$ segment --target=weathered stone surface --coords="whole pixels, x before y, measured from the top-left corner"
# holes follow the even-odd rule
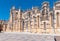
[[[0,33],[0,41],[54,41],[54,36],[46,35],[40,35],[28,34],[16,33]]]

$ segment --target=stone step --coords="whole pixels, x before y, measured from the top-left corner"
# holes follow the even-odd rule
[[[54,41],[54,36],[46,35],[37,35],[31,34],[27,34],[15,33],[0,33],[0,41]]]

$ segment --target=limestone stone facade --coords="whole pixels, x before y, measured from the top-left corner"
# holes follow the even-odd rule
[[[17,10],[14,6],[10,9],[10,17],[8,23],[7,21],[7,26],[6,30],[3,31],[8,32],[25,32],[34,33],[47,34],[60,34],[60,2],[56,2],[51,10],[49,3],[50,2],[44,2],[43,1],[42,6],[40,9],[37,7],[32,7],[32,9],[29,9],[25,11],[23,11],[20,9]]]

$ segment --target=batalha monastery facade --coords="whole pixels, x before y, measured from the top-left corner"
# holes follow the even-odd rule
[[[4,25],[3,26],[3,31],[6,32],[24,32],[33,33],[46,34],[60,34],[60,2],[55,2],[52,10],[49,6],[49,2],[44,2],[43,1],[41,9],[37,8],[39,7],[32,7],[32,9],[29,9],[25,11],[20,10],[22,9],[15,10],[17,9],[13,6],[10,10],[10,17],[8,21],[0,20],[0,24]]]

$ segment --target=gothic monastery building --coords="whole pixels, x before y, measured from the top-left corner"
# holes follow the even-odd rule
[[[60,34],[60,2],[56,1],[58,2],[55,2],[53,7],[51,10],[49,3],[50,2],[43,2],[41,8],[40,9],[37,7],[32,7],[32,9],[28,9],[25,11],[24,11],[20,9],[17,10],[14,6],[10,9],[10,16],[8,21],[0,20],[0,24],[4,25],[3,26],[3,32],[24,32],[33,33],[46,34]]]

